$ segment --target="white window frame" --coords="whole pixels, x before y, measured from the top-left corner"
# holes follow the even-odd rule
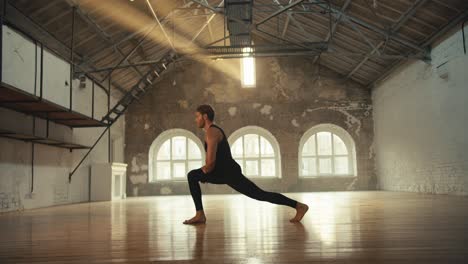
[[[189,131],[184,129],[171,129],[161,133],[153,142],[150,147],[149,151],[148,168],[148,182],[165,182],[170,181],[175,182],[186,181],[186,179],[173,179],[175,178],[167,179],[157,179],[155,174],[157,170],[156,169],[156,163],[157,153],[164,142],[174,137],[180,136],[185,137],[192,140],[199,147],[201,154],[201,159],[202,167],[205,163],[205,154],[204,147],[200,139],[196,135]],[[172,147],[171,149],[171,158],[170,160],[171,164],[171,168],[173,167],[172,154]],[[185,159],[186,166],[188,166],[189,159]],[[186,148],[188,148],[188,144],[186,144]],[[188,154],[188,149],[186,153]],[[181,159],[177,161],[182,161]]]
[[[274,152],[275,168],[276,176],[249,176],[248,178],[253,179],[277,179],[282,177],[281,162],[281,156],[280,151],[279,144],[275,137],[274,137],[272,133],[265,129],[257,126],[247,126],[237,130],[230,135],[228,139],[229,145],[232,146],[235,141],[239,138],[245,135],[250,134],[255,134],[265,138],[271,145]],[[260,161],[262,159],[260,153],[258,158],[247,158],[243,157],[244,163],[246,159],[254,159]],[[259,161],[259,174],[261,175],[261,165]],[[240,166],[244,168],[246,167]],[[243,170],[244,176],[245,174]]]
[[[301,138],[298,151],[298,172],[299,178],[315,178],[338,177],[356,177],[357,175],[356,150],[354,141],[350,134],[344,129],[336,125],[332,124],[319,124],[306,131]],[[308,139],[314,135],[316,135],[316,140],[315,144],[316,150],[316,161],[317,175],[310,176],[302,174],[302,154],[303,148]],[[348,174],[320,173],[319,160],[320,157],[327,157],[331,158],[331,162],[332,171],[334,171],[334,157],[343,157],[348,156],[349,171],[351,172]],[[332,155],[318,155],[317,147],[318,147],[316,134],[320,132],[328,132],[332,133]],[[349,155],[334,155],[334,145],[333,134],[339,137],[344,143],[347,149]]]

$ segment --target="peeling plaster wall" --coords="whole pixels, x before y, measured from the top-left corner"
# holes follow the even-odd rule
[[[242,89],[239,78],[239,60],[206,61],[202,62],[187,61],[174,66],[161,82],[142,99],[140,104],[134,104],[129,108],[126,121],[126,161],[129,165],[127,188],[127,195],[134,196],[189,193],[187,182],[148,183],[148,152],[151,144],[159,134],[169,129],[179,128],[191,131],[203,141],[203,131],[195,127],[194,112],[198,105],[206,103],[213,105],[216,112],[215,122],[223,128],[228,136],[237,129],[251,125],[261,127],[271,132],[279,143],[282,155],[282,179],[254,180],[260,186],[269,190],[285,191],[328,191],[351,190],[374,190],[376,185],[372,147],[373,137],[372,107],[370,93],[359,85],[351,81],[344,82],[334,73],[321,67],[320,78],[316,77],[318,72],[310,60],[303,58],[262,58],[256,60],[257,87],[252,89]],[[357,178],[332,178],[298,179],[298,152],[300,139],[305,132],[312,127],[323,123],[329,123],[337,125],[348,131],[355,141],[357,154]],[[205,193],[233,193],[230,187],[207,184],[201,186]]]
[[[468,56],[464,54],[462,34],[460,30],[435,47],[432,52],[432,63],[428,64],[419,61],[407,64],[373,91],[375,130],[375,140],[377,159],[377,172],[380,188],[384,190],[403,191],[442,194],[468,194],[468,121],[468,91],[467,87],[468,79]]]

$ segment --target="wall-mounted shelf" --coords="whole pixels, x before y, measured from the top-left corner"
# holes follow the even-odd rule
[[[77,144],[73,143],[66,142],[53,139],[40,137],[38,136],[10,131],[2,129],[0,129],[0,137],[3,137],[22,141],[29,142],[46,145],[73,150],[76,149],[89,149],[92,147]]]
[[[107,124],[77,112],[73,111],[49,101],[23,91],[5,83],[1,82],[0,87],[0,107],[3,107],[29,115],[38,117],[71,127],[102,127],[107,126]]]

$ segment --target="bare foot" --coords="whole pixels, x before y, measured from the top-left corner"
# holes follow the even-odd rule
[[[206,222],[206,218],[204,214],[201,214],[197,212],[197,214],[192,218],[184,221],[183,224],[193,225],[198,224],[204,224]]]
[[[294,218],[290,219],[290,222],[297,222],[301,221],[301,220],[305,214],[308,210],[309,208],[306,204],[300,203],[298,202],[296,206],[296,216]]]

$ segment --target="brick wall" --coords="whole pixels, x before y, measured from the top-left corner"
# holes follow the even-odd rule
[[[374,169],[372,144],[373,140],[373,124],[370,92],[358,84],[351,81],[344,82],[334,73],[324,68],[320,69],[320,80],[316,69],[310,60],[303,58],[264,58],[256,60],[257,80],[257,87],[253,89],[242,89],[239,83],[239,60],[204,61],[200,62],[190,61],[177,64],[152,91],[143,98],[140,104],[131,105],[126,117],[126,161],[129,165],[128,172],[127,195],[185,194],[189,192],[187,183],[148,183],[148,151],[153,141],[163,132],[169,129],[178,128],[189,130],[203,140],[203,132],[195,127],[194,118],[194,111],[199,104],[208,103],[214,106],[216,113],[215,122],[222,127],[228,136],[236,130],[246,126],[259,126],[271,132],[280,145],[282,178],[275,180],[254,180],[260,186],[269,190],[284,191],[309,191],[364,190],[375,189],[376,180]],[[344,128],[353,138],[356,143],[357,161],[357,178],[327,178],[300,180],[298,176],[298,152],[300,139],[306,131],[317,124],[330,123]],[[205,193],[231,193],[230,189],[224,186],[202,185]]]
[[[377,174],[380,188],[384,190],[405,191],[444,194],[468,194],[468,137],[466,133],[468,129],[468,111],[466,106],[468,102],[468,91],[467,87],[468,79],[468,58],[463,51],[463,42],[461,30],[446,39],[432,50],[432,63],[429,64],[419,61],[409,63],[391,76],[383,83],[373,91]]]

